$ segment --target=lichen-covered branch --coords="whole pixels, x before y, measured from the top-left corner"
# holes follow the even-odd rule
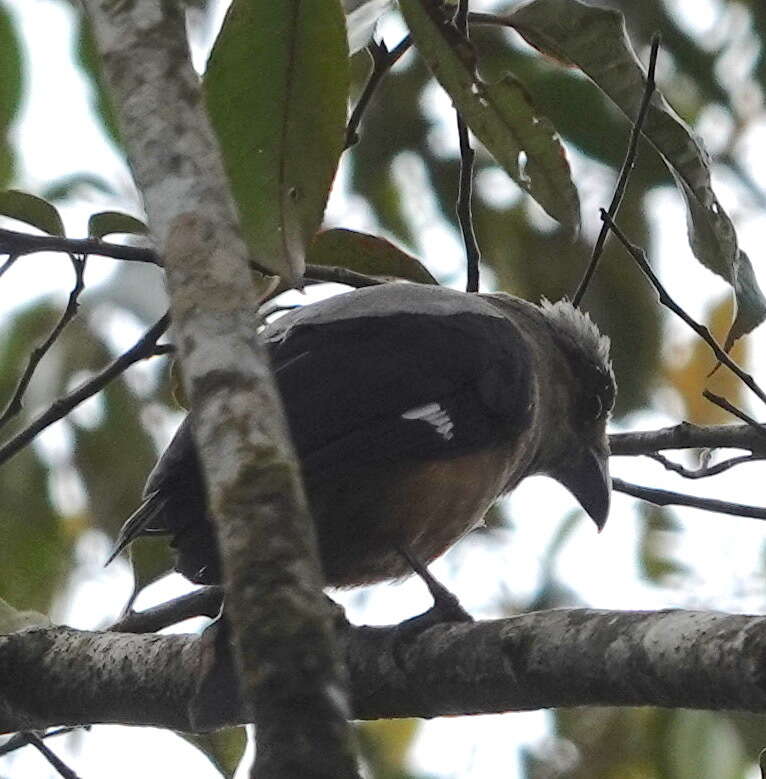
[[[150,229],[166,270],[175,338],[194,415],[195,432],[222,554],[228,620],[232,628],[244,698],[258,729],[256,768],[262,779],[292,775],[349,777],[357,775],[350,743],[340,666],[333,646],[330,611],[322,594],[316,542],[281,407],[264,349],[257,344],[257,308],[272,282],[251,275],[250,260],[260,266],[272,264],[250,256],[242,240],[217,145],[203,108],[199,79],[190,62],[182,4],[140,0],[84,0],[93,25],[106,80],[115,103],[133,174],[143,195]]]
[[[654,612],[621,612],[563,608],[501,620],[435,626],[393,654],[396,628],[349,628],[341,637],[351,683],[354,716],[362,718],[417,716],[427,717],[587,705],[668,707],[766,712],[766,617],[678,610]],[[100,722],[159,726],[189,731],[194,725],[186,711],[203,705],[216,716],[206,723],[208,729],[247,721],[231,667],[219,668],[213,701],[199,700],[195,682],[204,657],[206,637],[92,633],[58,627],[27,630],[0,637],[0,732]]]

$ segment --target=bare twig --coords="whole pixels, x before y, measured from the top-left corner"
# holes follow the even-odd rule
[[[638,151],[638,144],[641,133],[656,86],[655,79],[655,72],[658,53],[661,40],[659,34],[655,34],[652,39],[651,50],[646,82],[640,108],[631,132],[628,147],[612,199],[608,209],[608,213],[612,219],[616,216],[624,196],[627,186],[630,174],[634,166]],[[590,262],[572,300],[573,306],[578,307],[591,281],[599,262],[609,230],[609,225],[604,221],[594,246]]]
[[[665,468],[689,479],[697,479],[710,477],[726,471],[740,464],[748,462],[760,461],[765,458],[760,455],[742,455],[730,458],[720,462],[714,465],[692,470],[685,467],[656,452],[645,455],[661,464]]]
[[[766,395],[751,376],[739,367],[719,345],[708,329],[691,318],[669,295],[653,271],[642,249],[631,243],[605,210],[601,208],[601,217],[620,241],[639,266],[658,294],[660,303],[669,309],[678,316],[706,342],[720,362],[725,365],[755,393],[759,399],[766,403]]]
[[[702,394],[706,399],[748,424],[755,430],[757,434],[766,437],[766,427],[762,424],[734,405],[724,397],[717,395],[705,389]]]
[[[360,273],[338,266],[326,266],[310,264],[306,268],[305,279],[314,281],[339,283],[356,288],[379,285],[385,282],[378,278]]]
[[[466,252],[467,275],[466,292],[479,292],[479,274],[480,252],[475,233],[472,212],[472,193],[475,152],[471,146],[467,125],[459,111],[456,110],[456,117],[461,158],[458,194],[456,211]],[[468,0],[460,0],[454,18],[454,24],[460,34],[468,41],[469,36],[467,24],[468,12]]]
[[[144,633],[155,632],[193,617],[204,616],[212,618],[216,617],[220,610],[223,600],[223,588],[219,586],[207,586],[191,592],[167,602],[140,612],[131,611],[107,629],[111,631],[130,633]]]
[[[23,733],[23,738],[31,745],[35,747],[45,758],[61,777],[65,779],[78,779],[78,775],[63,762],[43,741],[36,733],[31,732]]]
[[[349,148],[359,141],[358,128],[363,114],[366,109],[375,90],[385,75],[412,45],[411,38],[408,34],[394,49],[389,50],[384,42],[378,42],[372,41],[367,48],[373,63],[373,67],[360,97],[350,117],[346,130],[345,148]]]
[[[71,255],[71,260],[75,274],[75,284],[70,293],[67,304],[59,320],[43,343],[32,350],[25,369],[19,380],[12,396],[5,409],[0,416],[0,430],[23,409],[23,397],[38,365],[71,320],[76,316],[79,306],[79,296],[84,288],[84,272],[87,258]]]
[[[615,491],[621,492],[659,506],[678,505],[731,515],[766,520],[766,508],[757,507],[718,500],[693,496],[666,490],[641,486],[630,483],[617,478],[612,478],[612,486]]]
[[[12,266],[18,258],[19,255],[15,254],[10,254],[6,261],[0,266],[0,277],[6,273]]]
[[[146,263],[162,267],[163,263],[157,252],[150,248],[141,248],[106,242],[94,239],[74,239],[55,236],[41,236],[0,229],[0,253],[10,253],[14,257],[46,251],[51,251],[72,254],[97,255],[113,259]],[[313,281],[338,283],[353,287],[369,286],[384,283],[379,279],[341,267],[307,264],[305,276],[306,280]]]
[[[154,249],[128,246],[102,241],[94,238],[82,239],[74,239],[49,235],[32,235],[0,228],[0,253],[8,253],[11,258],[44,251],[65,252],[69,254],[88,255],[96,255],[117,259],[158,265],[162,264]]]
[[[26,732],[17,733],[12,736],[4,744],[0,745],[0,756],[4,756],[29,745]],[[42,739],[46,739],[61,735],[65,735],[78,730],[90,730],[90,725],[69,726],[59,728],[37,735]]]
[[[700,426],[685,422],[676,425],[655,430],[611,434],[609,438],[611,454],[619,456],[647,455],[662,450],[675,450],[691,448],[736,448],[743,449],[766,457],[766,441],[749,425],[744,424]]]
[[[41,432],[55,422],[63,418],[78,405],[104,388],[107,384],[120,375],[129,367],[140,360],[153,356],[156,343],[169,325],[169,318],[167,313],[145,333],[134,346],[115,360],[94,377],[81,385],[74,391],[54,401],[52,405],[27,427],[0,447],[0,465],[7,461],[27,445]]]

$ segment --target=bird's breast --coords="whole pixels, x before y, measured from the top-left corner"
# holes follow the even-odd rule
[[[478,524],[505,487],[508,476],[509,453],[498,448],[425,463],[407,462],[367,468],[310,487],[309,494],[317,527],[321,558],[328,585],[348,587],[407,576],[412,570],[396,549],[405,546],[422,562],[430,562]]]

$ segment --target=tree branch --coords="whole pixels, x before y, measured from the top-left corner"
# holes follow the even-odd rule
[[[85,0],[136,182],[144,198],[150,228],[166,269],[176,343],[193,412],[195,438],[203,468],[222,558],[228,623],[231,627],[245,707],[259,734],[254,772],[261,779],[301,775],[339,779],[357,776],[340,665],[333,642],[331,613],[323,595],[315,532],[265,348],[254,337],[259,323],[257,309],[273,282],[253,276],[250,266],[268,267],[271,259],[248,249],[242,238],[217,143],[204,110],[199,80],[191,64],[182,4],[140,0],[114,4],[113,0]],[[197,707],[194,718],[213,716],[211,711]],[[223,651],[224,639],[210,649]]]
[[[766,403],[766,395],[752,377],[736,364],[720,346],[712,335],[707,327],[698,323],[681,308],[670,296],[652,269],[643,250],[639,247],[632,244],[606,211],[601,209],[601,217],[642,271],[657,293],[661,304],[670,310],[685,322],[710,348],[719,362],[731,370],[762,402]]]
[[[656,88],[655,76],[656,64],[661,40],[659,34],[655,34],[652,39],[650,57],[645,86],[638,114],[631,131],[629,143],[612,199],[607,212],[610,218],[614,219],[622,202],[627,186],[630,174],[635,165],[642,128],[646,119],[653,94]],[[609,225],[604,221],[594,246],[590,262],[572,299],[573,306],[578,307],[589,285],[597,267],[609,232]]]
[[[156,343],[168,327],[170,318],[166,314],[145,333],[133,347],[116,359],[102,371],[70,393],[56,400],[51,406],[24,429],[0,447],[0,465],[7,461],[32,441],[42,431],[71,412],[75,407],[100,391],[109,383],[119,376],[133,364],[154,355],[157,348]]]
[[[407,35],[390,51],[384,42],[371,41],[367,48],[373,64],[368,80],[350,116],[346,129],[345,148],[349,148],[357,143],[359,139],[358,130],[363,115],[377,87],[388,72],[412,45],[411,37]]]
[[[84,288],[84,275],[86,260],[71,254],[71,260],[75,275],[75,283],[70,293],[67,304],[57,323],[43,343],[31,352],[25,369],[19,380],[12,396],[0,417],[0,430],[23,409],[23,397],[38,365],[56,341],[65,328],[76,315],[79,307],[79,297]]]
[[[22,256],[45,251],[91,255],[97,255],[118,260],[145,263],[163,267],[162,260],[154,249],[135,247],[93,239],[76,239],[54,236],[41,236],[0,229],[0,253],[8,253],[10,261]],[[380,279],[352,271],[342,267],[308,264],[306,268],[305,279],[311,281],[338,283],[353,287],[360,287],[376,285],[382,283]],[[292,287],[284,286],[278,291],[284,291]]]
[[[759,507],[688,495],[668,490],[646,487],[630,483],[618,478],[612,478],[612,490],[624,493],[659,506],[677,505],[684,506],[731,515],[763,520],[766,519],[766,508]]]
[[[611,454],[617,456],[625,456],[648,455],[661,450],[676,450],[692,448],[737,448],[747,450],[755,454],[766,455],[766,441],[751,425],[743,424],[701,426],[686,422],[682,422],[676,425],[655,430],[610,434],[609,439]]]
[[[766,617],[690,611],[626,612],[575,609],[538,612],[502,620],[435,626],[397,650],[398,664],[394,657],[397,628],[349,628],[341,637],[351,682],[354,717],[363,719],[412,716],[427,717],[590,705],[647,706],[766,712]],[[247,721],[230,663],[217,669],[215,690],[201,691],[195,687],[205,650],[206,637],[92,633],[61,627],[27,630],[0,637],[0,732],[102,722],[157,726],[186,731],[195,728],[187,711],[202,705],[215,716],[207,725],[210,729]]]

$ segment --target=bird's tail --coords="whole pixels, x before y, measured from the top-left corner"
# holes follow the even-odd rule
[[[161,491],[157,490],[147,494],[142,503],[125,522],[118,535],[111,553],[106,561],[105,566],[112,562],[131,542],[141,535],[158,534],[167,534],[169,530],[155,525],[156,520],[164,513],[168,498],[159,496]]]

